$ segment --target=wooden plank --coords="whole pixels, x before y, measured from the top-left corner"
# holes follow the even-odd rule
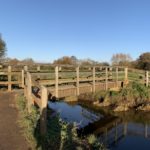
[[[59,70],[58,71],[59,67],[57,65],[55,68],[55,96],[58,97],[58,91],[59,77],[59,72],[58,74]]]
[[[19,81],[9,81],[11,82],[7,81],[0,81],[0,85],[7,85],[12,84],[10,85],[14,84],[13,85],[17,84],[21,84],[21,82]]]
[[[41,99],[37,97],[33,94],[32,93],[32,98],[33,100],[37,105],[39,108],[41,105]]]
[[[28,107],[28,111],[30,114],[31,110],[31,107],[33,103],[32,98],[32,86],[31,75],[28,71],[27,73],[27,97],[28,105],[27,103]]]
[[[79,77],[80,79],[79,74],[79,67],[80,66],[76,67],[76,83],[77,93],[77,97],[80,93],[79,88]],[[60,80],[60,82],[61,82],[61,81]]]
[[[11,80],[11,66],[8,66],[8,90],[10,93],[11,89],[11,85],[12,87]]]
[[[40,131],[42,136],[44,136],[46,134],[47,130],[47,109],[48,97],[47,93],[48,95],[47,88],[43,86],[41,88],[41,93],[42,91],[41,95],[42,93],[41,98],[41,104],[40,111],[41,109],[40,114]]]
[[[108,90],[108,68],[106,66],[105,71],[105,89]]]
[[[95,67],[93,67],[93,94],[95,91]]]
[[[145,74],[146,74],[146,87],[150,86],[149,85],[149,72],[147,70]]]

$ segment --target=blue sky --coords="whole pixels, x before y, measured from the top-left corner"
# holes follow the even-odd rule
[[[38,61],[52,62],[54,60],[65,55],[71,56],[74,55],[79,58],[89,58],[101,61],[109,61],[114,53],[126,53],[131,55],[133,59],[136,59],[141,53],[150,51],[150,0],[0,0],[0,32],[7,45],[7,53],[8,57],[23,59],[31,57]]]

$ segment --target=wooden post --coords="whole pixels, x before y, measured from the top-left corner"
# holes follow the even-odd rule
[[[93,67],[93,94],[95,91],[95,67]]]
[[[76,89],[77,93],[76,91],[78,97],[79,93],[80,95],[79,86],[79,67],[80,66],[76,67],[76,85],[77,91]]]
[[[146,74],[146,84],[145,82],[147,88],[149,85],[149,72],[147,70],[145,74]]]
[[[58,71],[59,67],[57,65],[55,68],[55,95],[57,99],[58,97],[58,90],[59,80],[58,82],[59,78],[59,69]]]
[[[25,77],[25,78],[24,82],[25,80],[24,85],[24,95],[26,98],[27,100],[27,77]]]
[[[8,66],[8,90],[10,93],[12,85],[11,82],[11,66]]]
[[[31,111],[31,107],[33,103],[32,100],[32,86],[31,75],[28,71],[27,73],[27,96],[28,106],[28,110],[29,114]]]
[[[118,88],[118,67],[116,67],[116,85]]]
[[[47,131],[47,109],[48,99],[48,95],[47,88],[43,86],[41,86],[41,99],[40,114],[40,132],[43,137],[46,133]]]
[[[128,84],[128,70],[127,66],[124,70],[125,72],[125,76],[124,80],[125,84]]]
[[[37,71],[40,72],[40,66],[37,66]]]
[[[24,66],[24,69],[27,73],[28,69],[28,66]]]
[[[106,66],[105,71],[105,90],[108,90],[108,68]]]
[[[24,70],[22,70],[21,80],[22,82],[22,87],[23,89],[25,85],[24,80]]]

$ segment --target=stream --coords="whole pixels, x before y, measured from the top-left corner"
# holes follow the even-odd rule
[[[91,134],[95,134],[99,139],[102,142],[111,150],[128,150],[132,149],[141,150],[149,150],[150,148],[150,113],[142,112],[138,112],[132,111],[128,112],[116,113],[112,112],[108,109],[101,109],[93,107],[89,104],[90,105],[85,105],[77,103],[68,103],[62,101],[58,102],[49,102],[48,106],[58,112],[61,118],[65,121],[71,123],[76,123],[80,132],[84,135]]]

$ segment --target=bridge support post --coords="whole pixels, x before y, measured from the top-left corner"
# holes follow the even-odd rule
[[[76,92],[77,96],[80,94],[79,87],[79,67],[80,66],[76,67],[76,88],[77,88]]]
[[[55,68],[55,95],[57,99],[58,97],[58,88],[59,80],[58,82],[59,78],[59,67],[57,65]]]
[[[105,71],[105,90],[108,90],[108,68],[106,66]]]
[[[8,91],[10,92],[12,87],[11,80],[11,66],[8,66]]]
[[[118,67],[116,67],[116,87],[118,87]]]
[[[28,72],[26,71],[28,71],[28,66],[24,66],[24,71]]]
[[[40,72],[40,66],[37,66],[37,71]]]
[[[40,132],[43,137],[46,133],[47,131],[47,109],[48,99],[48,95],[47,88],[43,86],[41,86],[41,99],[40,114]]]
[[[125,84],[128,84],[128,70],[127,66],[124,70],[125,74],[125,76],[124,80]]]
[[[145,84],[147,88],[149,85],[149,72],[147,70],[145,74],[146,82]]]
[[[93,67],[93,94],[95,91],[95,67]]]
[[[29,114],[31,111],[31,107],[33,103],[32,100],[32,86],[31,75],[28,71],[27,74],[27,100],[28,110]]]
[[[24,81],[24,70],[22,70],[22,71],[21,74],[22,72],[21,78],[21,83],[22,81],[21,85],[23,89],[25,84]]]

